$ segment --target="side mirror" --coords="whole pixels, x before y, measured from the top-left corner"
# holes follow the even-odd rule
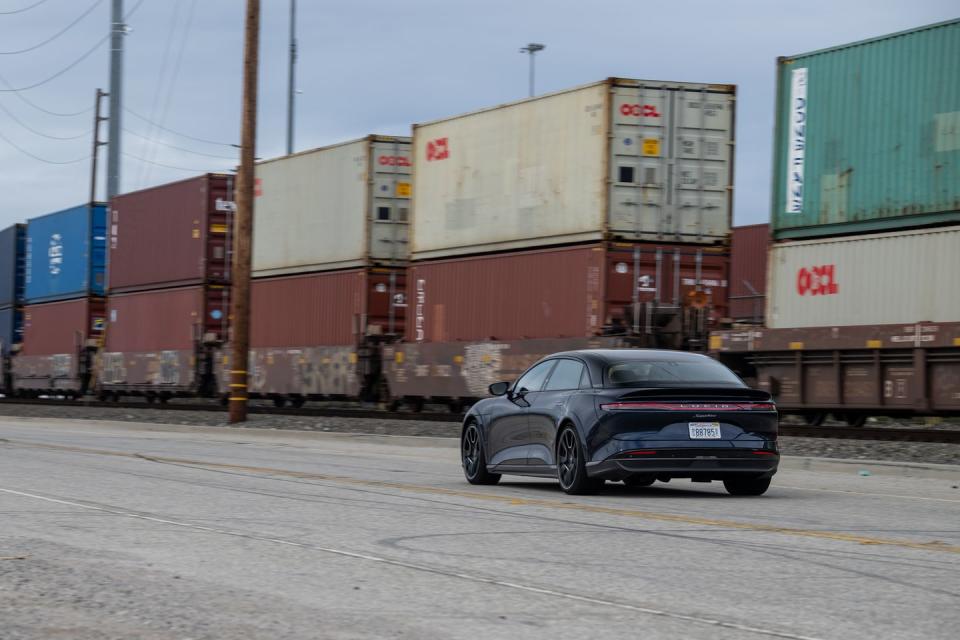
[[[489,393],[494,396],[502,396],[506,394],[509,388],[510,384],[509,382],[496,382],[498,383],[491,384],[488,388]]]

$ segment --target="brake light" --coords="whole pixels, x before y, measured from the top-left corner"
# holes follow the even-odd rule
[[[601,409],[608,411],[633,410],[662,411],[775,411],[775,405],[771,403],[702,403],[680,402],[614,402],[600,405]]]

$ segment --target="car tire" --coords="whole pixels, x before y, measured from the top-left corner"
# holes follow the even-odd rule
[[[561,429],[557,437],[556,446],[557,474],[561,489],[566,493],[572,495],[587,495],[597,492],[605,481],[588,477],[586,471],[584,450],[576,431],[573,427],[569,425]]]
[[[465,476],[468,482],[475,485],[496,485],[499,481],[502,475],[490,473],[487,469],[482,433],[476,423],[471,422],[464,430],[461,439],[461,460]]]
[[[740,496],[758,496],[764,494],[770,486],[772,478],[768,477],[762,478],[730,478],[723,480],[724,485],[726,489],[731,495]]]

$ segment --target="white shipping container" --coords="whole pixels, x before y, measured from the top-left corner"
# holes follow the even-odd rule
[[[411,190],[410,138],[371,136],[362,139],[257,163],[254,214],[253,276],[263,276],[346,268],[377,264],[400,265],[409,258],[408,237],[409,202]]]
[[[960,317],[960,225],[890,233],[863,235],[774,244],[770,251],[767,302],[767,327],[772,328],[789,328],[893,324],[922,322],[959,322]]]
[[[735,86],[614,79],[414,127],[414,155],[416,163],[412,253],[414,259],[450,256],[599,239],[604,237],[707,244],[724,242],[730,227],[731,214]]]

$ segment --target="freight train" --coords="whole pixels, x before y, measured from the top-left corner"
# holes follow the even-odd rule
[[[949,70],[925,66],[927,48],[954,60],[960,20],[779,61],[773,224],[731,229],[736,92],[734,86],[617,78],[412,127],[412,137],[372,136],[257,163],[251,311],[250,395],[283,404],[330,398],[357,398],[418,407],[436,400],[458,408],[484,395],[490,382],[515,378],[530,364],[550,352],[589,347],[652,347],[707,351],[774,395],[782,409],[821,423],[827,412],[856,425],[868,415],[950,415],[960,413],[960,314],[955,278],[960,268],[960,143],[957,138],[960,90]],[[230,176],[209,174],[39,218],[4,233],[0,309],[3,386],[10,395],[137,396],[160,401],[177,396],[226,397],[229,360],[233,186]],[[865,76],[879,98],[902,101],[911,118],[894,118],[876,135],[863,135],[871,106],[845,97]],[[917,79],[918,100],[908,100],[880,61],[896,60]]]

